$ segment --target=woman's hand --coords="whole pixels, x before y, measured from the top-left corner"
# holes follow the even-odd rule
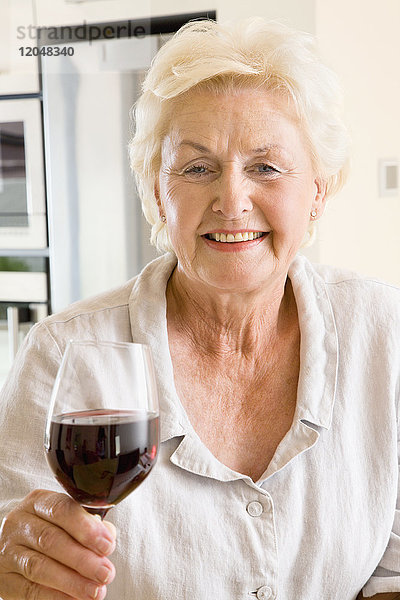
[[[115,527],[110,523],[102,522],[88,513],[67,495],[43,490],[34,490],[3,520],[0,531],[0,597],[4,600],[72,600],[102,600],[106,594],[106,584],[114,580],[115,570],[111,562],[105,557],[112,553],[115,547]]]

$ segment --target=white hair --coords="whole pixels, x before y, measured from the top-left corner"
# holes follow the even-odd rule
[[[260,17],[251,17],[240,21],[219,23],[209,20],[193,21],[184,25],[157,53],[143,83],[143,91],[133,109],[135,132],[129,144],[129,155],[145,217],[152,226],[150,242],[162,251],[173,251],[165,223],[160,220],[154,187],[161,163],[161,149],[163,140],[168,131],[168,117],[177,99],[196,86],[224,93],[251,86],[282,92],[293,102],[302,131],[308,144],[314,171],[327,184],[327,196],[339,192],[347,177],[349,138],[342,119],[342,92],[336,74],[319,59],[313,35],[295,30],[275,21],[267,21]],[[315,223],[311,222],[308,232],[308,246],[315,235]]]

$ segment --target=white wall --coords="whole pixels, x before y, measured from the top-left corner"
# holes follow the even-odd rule
[[[378,186],[378,162],[380,158],[400,157],[400,4],[399,0],[381,0],[378,4],[372,0],[336,0],[332,2],[317,0],[316,13],[316,32],[324,55],[333,68],[339,73],[345,89],[346,117],[353,138],[352,157],[352,171],[349,181],[338,197],[333,198],[321,223],[319,240],[320,262],[342,265],[400,285],[400,197],[379,197]]]
[[[113,20],[172,14],[195,12],[205,10],[216,10],[218,19],[225,20],[232,18],[238,18],[248,15],[259,15],[282,19],[289,24],[301,28],[312,31],[315,23],[315,0],[249,0],[232,2],[231,0],[184,0],[143,0],[139,2],[132,2],[132,0],[107,0],[72,3],[61,0],[36,0],[37,21],[44,25],[52,25],[86,21]]]
[[[38,92],[39,86],[37,63],[37,58],[34,57],[22,56],[18,49],[25,44],[25,40],[19,38],[22,36],[18,30],[19,27],[26,28],[35,23],[34,13],[32,0],[0,0],[0,94]]]

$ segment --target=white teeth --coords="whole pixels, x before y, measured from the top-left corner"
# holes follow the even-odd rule
[[[240,242],[252,240],[260,238],[264,233],[259,231],[257,232],[250,232],[238,233],[234,235],[230,233],[227,234],[223,233],[211,233],[207,235],[215,241],[232,243],[233,242]]]

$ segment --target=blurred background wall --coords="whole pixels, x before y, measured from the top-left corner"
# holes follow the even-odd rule
[[[319,243],[319,258],[321,262],[343,265],[400,285],[400,198],[398,189],[393,194],[385,195],[380,191],[379,165],[382,160],[393,160],[398,164],[400,153],[400,3],[396,0],[384,0],[378,4],[370,0],[338,0],[332,1],[319,0],[316,4],[316,33],[324,56],[340,76],[345,92],[346,118],[353,141],[351,174],[346,186],[337,198],[333,198],[320,228]]]

